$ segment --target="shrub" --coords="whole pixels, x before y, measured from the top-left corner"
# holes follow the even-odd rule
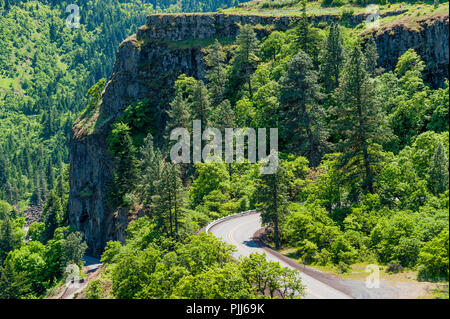
[[[413,238],[401,238],[398,245],[394,248],[394,252],[393,257],[404,267],[412,267],[416,264],[421,244],[420,240]]]
[[[395,260],[393,261],[387,265],[386,270],[387,273],[398,273],[403,271],[403,268],[398,260]]]
[[[419,269],[418,280],[428,280],[432,281],[445,280],[449,280],[449,231],[445,228],[439,235],[429,242],[425,243],[420,251],[418,261]]]
[[[338,263],[337,268],[340,273],[346,273],[350,272],[351,268],[350,265],[342,261]]]
[[[100,279],[95,279],[89,283],[86,292],[86,298],[89,299],[101,299],[102,297],[102,287]]]
[[[117,255],[118,255],[122,248],[122,244],[118,241],[108,241],[104,251],[101,257],[101,262],[104,264],[109,264],[114,263],[115,260]]]

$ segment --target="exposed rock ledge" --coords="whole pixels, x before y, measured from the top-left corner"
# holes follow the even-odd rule
[[[259,25],[274,25],[275,30],[288,28],[291,17],[278,17],[208,14],[191,15],[153,15],[148,17],[146,26],[139,28],[137,35],[129,37],[120,45],[113,71],[103,95],[103,103],[100,108],[97,127],[92,133],[79,134],[80,128],[74,126],[74,136],[70,145],[70,182],[69,219],[72,226],[85,233],[89,247],[89,255],[100,256],[107,241],[112,240],[124,240],[126,227],[130,218],[128,211],[108,207],[105,201],[109,182],[112,176],[113,164],[108,152],[106,140],[110,125],[130,102],[146,98],[150,99],[152,108],[157,115],[157,131],[162,131],[164,124],[164,116],[162,111],[167,105],[167,97],[170,93],[174,81],[182,73],[202,79],[204,74],[203,53],[200,47],[180,47],[168,45],[170,41],[181,41],[195,38],[234,37],[238,31],[237,23]],[[379,64],[390,70],[398,57],[409,48],[415,48],[424,58],[437,82],[441,81],[444,76],[448,76],[448,15],[425,19],[417,22],[418,27],[410,28],[404,24],[398,23],[374,32],[380,57]],[[354,18],[356,23],[361,17]]]

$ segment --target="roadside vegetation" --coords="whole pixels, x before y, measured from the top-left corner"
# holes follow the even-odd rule
[[[163,111],[166,129],[162,134],[154,128],[155,112],[147,107],[149,100],[133,101],[112,125],[107,140],[115,168],[107,197],[109,207],[128,211],[133,221],[128,225],[126,242],[109,241],[102,256],[103,269],[100,277],[88,285],[86,298],[300,298],[305,290],[296,273],[265,260],[262,254],[232,261],[232,247],[210,235],[197,232],[212,220],[248,209],[258,209],[269,232],[266,239],[277,249],[289,249],[290,254],[303,263],[347,273],[358,264],[377,263],[390,273],[414,271],[420,281],[438,282],[448,287],[449,273],[448,229],[449,225],[449,81],[435,88],[422,76],[428,67],[413,49],[406,51],[398,60],[394,70],[384,70],[377,65],[378,52],[372,37],[355,37],[353,30],[336,22],[318,27],[308,22],[308,3],[303,2],[285,6],[298,8],[301,19],[286,32],[275,31],[260,39],[252,26],[244,25],[235,41],[214,42],[206,48],[206,81],[181,75],[170,90],[170,102]],[[61,44],[92,39],[93,44],[49,55],[53,60],[21,57],[33,65],[45,64],[37,75],[24,75],[30,68],[15,69],[18,60],[1,59],[0,102],[5,129],[0,135],[0,199],[0,243],[0,298],[41,298],[49,288],[63,282],[65,268],[69,263],[82,264],[81,258],[86,248],[82,236],[67,227],[68,174],[66,145],[74,115],[84,109],[79,120],[88,123],[95,114],[114,54],[95,49],[110,39],[93,30],[84,30],[73,37],[62,29],[63,20],[54,18],[60,23],[55,36]],[[201,120],[203,128],[279,128],[279,168],[275,174],[261,175],[259,169],[265,163],[217,163],[173,164],[169,159],[170,129],[184,126],[192,135],[192,120]],[[57,14],[41,3],[25,2],[36,9],[27,11],[1,0],[0,28],[11,29],[23,14]],[[24,231],[25,219],[13,205],[44,204],[42,221],[31,225],[28,233]],[[41,51],[57,49],[45,35],[53,29],[43,17],[44,26],[36,26],[33,32],[46,30],[39,38]],[[75,62],[90,52],[95,58],[90,69]],[[64,79],[71,65],[82,81]],[[436,297],[448,297],[448,288],[435,291]],[[69,91],[78,94],[65,102],[61,102]],[[23,114],[23,105],[30,105],[30,114]],[[117,28],[126,30],[134,25],[130,20],[128,24]],[[60,81],[46,74],[57,74],[62,71]],[[72,99],[80,104],[75,108],[68,107]],[[81,82],[85,84],[73,91],[68,89]],[[111,63],[101,63],[103,53]],[[113,34],[104,23],[105,34]]]
[[[167,111],[167,135],[173,127],[185,127],[192,133],[192,119],[200,119],[203,127],[239,127],[243,128],[278,127],[280,134],[280,165],[276,174],[260,176],[259,167],[265,164],[238,164],[210,163],[174,165],[167,158],[171,142],[153,146],[150,133],[143,144],[135,137],[135,124],[123,118],[117,119],[109,136],[110,148],[116,159],[117,167],[115,185],[126,185],[117,190],[111,189],[111,197],[119,207],[139,207],[159,234],[185,242],[193,232],[215,218],[254,208],[262,211],[262,220],[271,230],[267,238],[276,248],[290,249],[290,254],[304,263],[348,273],[353,265],[375,263],[380,265],[386,273],[414,272],[414,280],[448,283],[448,137],[448,80],[436,89],[424,81],[423,74],[426,66],[419,55],[411,48],[400,57],[394,70],[386,71],[377,66],[377,48],[372,38],[353,39],[341,25],[331,24],[325,29],[318,29],[308,23],[304,12],[296,27],[284,32],[276,31],[259,41],[252,27],[245,25],[233,45],[215,43],[210,46],[206,58],[207,82],[181,75],[175,84],[172,101]],[[120,284],[112,277],[112,284]]]

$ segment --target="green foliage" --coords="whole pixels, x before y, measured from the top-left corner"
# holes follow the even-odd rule
[[[256,55],[259,50],[260,43],[252,26],[248,25],[241,26],[240,32],[236,40],[237,48],[232,63],[232,69],[231,80],[235,87],[239,87],[243,84],[247,84],[246,90],[248,90],[249,98],[253,99],[253,91],[251,83],[251,76],[254,71],[259,60],[258,56]]]
[[[260,298],[275,297],[288,298],[299,297],[303,295],[304,289],[297,271],[282,268],[278,263],[266,262],[264,255],[253,255],[243,259],[238,263],[233,262],[232,255],[234,248],[210,234],[203,233],[188,237],[180,242],[167,241],[152,237],[152,229],[149,219],[145,217],[132,222],[127,229],[128,235],[126,243],[122,248],[117,242],[110,242],[107,249],[101,259],[107,261],[107,271],[111,274],[113,294],[116,298],[200,298],[204,299],[215,298]],[[101,281],[93,283],[88,289],[88,294],[93,298],[99,298]],[[268,290],[262,289],[263,284],[267,286]],[[259,289],[254,288],[259,284]]]
[[[226,192],[229,188],[229,181],[227,169],[224,163],[199,163],[195,165],[198,176],[193,183],[190,191],[193,204],[196,206],[203,203],[205,197],[213,191],[216,190],[223,192]]]
[[[336,117],[335,126],[335,134],[341,135],[341,139],[337,146],[339,150],[342,154],[339,159],[339,167],[344,168],[348,175],[346,177],[364,193],[374,193],[374,180],[376,173],[377,165],[380,161],[380,154],[375,143],[390,132],[380,132],[383,128],[383,120],[379,103],[376,98],[376,92],[366,69],[366,60],[359,47],[355,47],[351,53],[346,66],[343,72],[342,81],[337,91],[336,96],[338,101],[337,105],[333,108],[333,113]],[[355,192],[360,192],[356,188]]]
[[[116,257],[120,252],[122,248],[122,244],[120,242],[116,241],[109,241],[107,244],[101,257],[101,262],[106,265],[109,264],[113,263]]]
[[[280,247],[280,235],[279,226],[288,212],[288,188],[289,182],[288,175],[285,168],[282,165],[277,168],[276,172],[269,174],[261,174],[261,175],[257,182],[255,194],[257,205],[257,209],[261,211],[261,218],[263,223],[274,228],[275,241],[275,245],[277,249]],[[278,154],[272,154],[268,157],[273,161]]]
[[[425,65],[418,54],[413,50],[415,49],[409,49],[400,57],[398,61],[396,66],[395,71],[399,77],[405,76],[407,72],[411,72],[420,73],[424,70],[425,66]]]
[[[309,56],[305,53],[301,51],[292,57],[287,66],[287,71],[284,76],[280,79],[281,89],[281,94],[280,98],[282,115],[281,119],[284,123],[282,137],[289,151],[299,155],[306,156],[313,167],[319,164],[325,148],[327,135],[322,122],[325,114],[320,104],[321,95],[317,72],[313,70],[313,65]]]
[[[59,279],[63,276],[66,265],[73,263],[83,265],[82,256],[84,255],[87,245],[83,242],[79,233],[72,233],[66,228],[56,228],[54,237],[45,244],[37,241],[30,241],[11,251],[4,262],[0,281],[0,286],[4,286],[4,294],[1,298],[35,298],[41,295]]]
[[[333,22],[330,26],[326,44],[321,57],[321,70],[320,74],[323,79],[324,86],[327,93],[331,92],[339,86],[339,78],[343,63],[344,59],[343,39],[339,25]]]
[[[429,167],[429,185],[432,192],[436,195],[440,194],[444,192],[449,189],[449,175],[448,158],[445,151],[443,143],[439,143],[431,159]]]
[[[448,280],[449,276],[449,234],[448,229],[444,230],[432,240],[424,245],[420,251],[418,263],[419,265],[419,278],[423,280]]]
[[[102,293],[102,286],[101,281],[100,279],[97,279],[90,281],[86,290],[86,298],[89,299],[101,299]]]
[[[290,299],[303,297],[305,293],[305,288],[302,284],[297,271],[282,267],[278,262],[267,261],[265,254],[250,254],[250,257],[244,257],[240,259],[242,275],[249,285],[253,286],[260,295],[265,295],[267,290],[270,297],[273,298],[277,295],[280,295],[282,299]]]
[[[138,162],[136,156],[136,150],[129,132],[130,128],[124,123],[119,122],[114,124],[110,134],[107,139],[109,144],[110,151],[115,159],[115,168],[114,177],[110,187],[109,200],[111,205],[116,206],[122,206],[125,202],[125,195],[134,191],[136,187],[138,175]]]
[[[194,1],[156,0],[143,1],[137,0],[81,0],[76,3],[81,7],[80,28],[70,29],[66,27],[66,7],[72,2],[50,0],[1,1],[0,6],[0,109],[2,116],[0,128],[0,198],[12,204],[27,203],[34,205],[42,204],[54,186],[48,168],[56,166],[55,175],[63,162],[69,163],[68,145],[74,121],[79,134],[91,133],[98,107],[101,102],[101,93],[112,70],[118,45],[144,23],[148,14],[160,12],[176,12],[213,11],[225,5],[229,6],[242,0],[210,0]],[[153,133],[155,121],[154,115],[139,104],[130,106],[125,116],[138,122],[126,122],[137,135],[132,138],[139,144],[149,131]],[[79,120],[75,121],[80,110],[84,110]],[[145,126],[146,132],[141,132],[140,124]]]

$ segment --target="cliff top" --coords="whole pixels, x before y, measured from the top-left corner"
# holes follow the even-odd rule
[[[226,9],[218,9],[217,12],[203,13],[167,13],[153,14],[153,16],[196,16],[200,15],[207,16],[222,14],[231,15],[274,16],[300,16],[302,13],[301,5],[299,0],[256,0],[248,2],[242,3],[240,5]],[[449,9],[448,1],[440,4],[436,9],[433,4],[422,3],[418,4],[414,3],[400,3],[381,5],[376,5],[381,16],[391,16],[404,13],[410,16],[419,16],[432,15],[436,13],[448,13]],[[373,5],[359,6],[353,4],[333,5],[324,6],[321,1],[308,1],[306,11],[308,16],[341,16],[343,13],[356,15],[361,14],[370,14],[374,12]]]
[[[300,17],[301,9],[298,3],[290,3],[291,0],[285,0],[287,4],[282,9],[264,7],[265,1],[257,1],[245,3],[240,6],[212,13],[155,14],[147,17],[146,25],[139,28],[137,34],[137,41],[156,40],[172,42],[181,42],[193,39],[205,39],[234,37],[238,32],[238,25],[249,24],[257,26],[268,26],[272,25],[275,29],[283,31],[290,27],[293,21]],[[377,9],[368,9],[361,7],[355,7],[347,5],[340,7],[330,7],[322,8],[318,2],[309,2],[307,9],[310,21],[319,26],[325,22],[345,20],[347,25],[351,27],[355,35],[376,32],[375,27],[380,33],[400,25],[409,30],[420,31],[423,25],[429,21],[441,20],[448,16],[449,2],[441,4],[436,8],[432,5],[426,4],[415,5],[401,4],[379,6],[379,25],[365,23],[369,15],[375,13]],[[278,4],[277,0],[269,3]]]

